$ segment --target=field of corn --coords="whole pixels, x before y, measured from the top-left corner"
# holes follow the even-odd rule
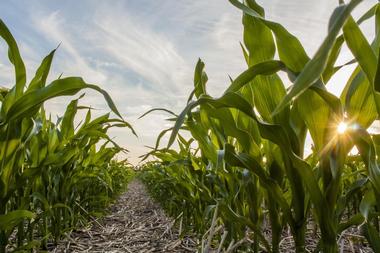
[[[181,238],[189,233],[198,238],[198,251],[203,253],[220,252],[380,252],[380,134],[372,130],[379,124],[380,106],[380,2],[355,19],[350,14],[363,0],[340,1],[329,20],[327,34],[314,56],[309,56],[298,39],[277,22],[266,19],[264,9],[254,0],[229,0],[232,6],[242,11],[243,39],[241,44],[242,54],[247,65],[246,70],[236,77],[230,77],[230,82],[221,97],[211,97],[207,91],[207,76],[204,62],[199,59],[194,72],[194,87],[179,115],[168,108],[152,109],[140,117],[146,117],[157,111],[165,111],[174,125],[159,134],[155,146],[143,157],[139,167],[133,168],[126,160],[118,162],[114,155],[127,150],[119,146],[106,132],[112,127],[127,127],[135,134],[131,125],[124,120],[108,93],[97,85],[86,83],[81,77],[61,77],[47,84],[47,79],[56,49],[44,58],[31,81],[27,82],[25,66],[16,42],[6,25],[0,19],[0,36],[8,47],[8,57],[14,68],[15,85],[0,90],[0,253],[50,251],[68,232],[84,226],[95,217],[101,217],[119,195],[127,190],[127,183],[134,177],[144,183],[150,194],[178,224]],[[92,107],[79,104],[86,88],[94,90],[102,94],[111,112],[96,118],[92,117]],[[63,115],[54,121],[44,108],[44,102],[63,95],[72,97]],[[340,70],[351,66],[355,67],[346,83],[335,84],[345,87],[338,98],[325,86]],[[374,22],[375,38],[367,38],[359,26],[366,22]],[[343,64],[336,63],[345,47],[352,53],[352,59]],[[87,111],[86,116],[77,124],[78,111]],[[165,137],[169,137],[167,145],[162,144]],[[312,142],[311,152],[306,148]]]
[[[170,113],[170,121],[175,121],[174,126],[163,131],[158,138],[156,146],[146,157],[152,156],[157,159],[146,164],[140,177],[147,185],[152,195],[160,201],[169,214],[181,217],[181,223],[202,235],[201,252],[232,252],[238,249],[242,252],[307,252],[361,252],[366,250],[380,253],[380,169],[379,165],[380,135],[368,130],[379,119],[380,107],[380,3],[374,6],[356,20],[350,14],[361,1],[355,0],[340,4],[333,12],[328,24],[328,34],[313,57],[308,56],[299,40],[278,23],[266,19],[264,10],[255,0],[247,0],[242,3],[237,0],[229,1],[243,12],[242,22],[244,27],[242,53],[247,64],[247,70],[232,79],[222,96],[215,98],[207,94],[205,64],[199,59],[194,72],[194,88],[181,114]],[[345,86],[339,98],[328,91],[325,85],[339,70],[350,65],[357,65],[347,82]],[[359,25],[365,22],[375,22],[375,37],[371,42],[363,33]],[[345,64],[336,65],[341,49],[346,45],[354,57]],[[162,149],[160,141],[166,133],[170,135],[168,145]],[[308,134],[313,143],[311,152],[305,153]],[[292,241],[293,249],[284,247],[286,241]],[[171,148],[175,142],[180,148]]]
[[[101,215],[114,198],[125,189],[126,184],[132,173],[125,161],[113,161],[114,154],[125,151],[106,134],[111,127],[128,127],[132,129],[128,123],[124,121],[107,92],[95,85],[84,82],[82,78],[76,77],[59,78],[46,85],[46,81],[56,49],[44,58],[31,81],[26,85],[26,70],[14,38],[4,23],[0,19],[0,35],[8,46],[8,57],[14,67],[15,85],[10,88],[2,88],[0,92],[1,109],[0,114],[0,252],[31,252],[35,249],[47,250],[50,243],[55,242],[67,231],[86,223],[90,217]],[[85,89],[92,89],[101,93],[117,118],[112,118],[109,113],[96,118],[91,117],[91,108],[78,104],[83,95],[69,103],[64,114],[55,121],[44,110],[44,102],[56,97],[75,95]],[[78,110],[86,110],[87,114],[78,126],[73,123]]]

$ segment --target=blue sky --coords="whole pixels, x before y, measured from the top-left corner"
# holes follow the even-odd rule
[[[164,107],[178,112],[184,107],[188,95],[192,88],[193,69],[199,56],[204,61],[209,78],[208,90],[213,95],[218,96],[228,84],[228,75],[237,76],[245,67],[239,44],[242,38],[241,12],[224,0],[115,0],[111,1],[81,0],[52,1],[48,0],[26,0],[12,1],[0,1],[0,16],[10,29],[18,42],[22,55],[25,60],[30,79],[44,56],[61,43],[55,58],[50,78],[56,78],[61,72],[65,76],[81,76],[88,82],[98,84],[110,93],[125,119],[131,122],[139,135],[138,139],[131,135],[127,129],[117,129],[110,131],[116,141],[130,150],[129,158],[136,164],[137,156],[148,152],[144,145],[153,145],[156,137],[161,130],[172,125],[164,120],[168,115],[158,112],[139,120],[137,118],[147,110],[157,107]],[[280,22],[300,39],[311,57],[326,34],[328,18],[339,1],[325,0],[262,0],[258,1],[266,8],[267,18]],[[12,69],[7,59],[5,45],[0,41],[0,86],[9,86],[13,81]],[[97,114],[104,113],[107,109],[101,96],[91,91],[86,91],[86,96],[81,103],[98,108]],[[46,106],[51,115],[61,114],[68,102],[67,98],[50,101]],[[348,70],[340,72],[329,84],[330,89],[338,95],[343,86]],[[354,13],[356,17],[377,1],[365,0]],[[372,26],[366,23],[362,28],[369,37],[373,35]],[[350,54],[345,50],[341,62],[350,59]]]

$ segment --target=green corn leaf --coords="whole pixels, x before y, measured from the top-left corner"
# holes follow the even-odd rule
[[[16,84],[14,88],[14,98],[18,98],[24,91],[24,87],[26,82],[26,71],[25,66],[19,52],[19,50],[16,42],[12,35],[2,20],[0,18],[0,35],[5,41],[8,45],[9,49],[8,52],[8,56],[10,61],[14,66],[15,72],[15,76]]]
[[[4,215],[0,215],[0,230],[7,231],[8,233],[14,229],[19,223],[26,219],[31,219],[35,218],[35,214],[33,212],[26,210],[17,210],[9,212],[8,213]]]
[[[363,0],[352,0],[349,4],[340,6],[335,9],[333,15],[330,19],[329,33],[320,47],[314,56],[305,66],[301,73],[297,77],[292,88],[275,110],[273,114],[276,114],[283,110],[286,105],[291,102],[292,99],[299,96],[301,94],[318,80],[326,67],[327,61],[333,46],[340,30],[343,26],[346,21],[350,16],[351,11]]]
[[[368,191],[364,194],[363,198],[360,203],[359,209],[361,214],[365,219],[367,221],[372,208],[375,206],[376,202],[375,198],[374,193],[373,191]]]
[[[194,94],[198,99],[202,94],[206,94],[206,83],[208,79],[207,75],[204,70],[205,65],[203,61],[200,59],[199,59],[196,65],[194,76]]]
[[[260,75],[271,75],[281,70],[285,70],[285,66],[282,62],[272,60],[274,61],[267,61],[254,65],[247,70],[245,71],[236,78],[227,89],[224,93],[234,92],[238,91],[240,89],[245,85],[246,85],[256,77]]]
[[[341,97],[344,103],[346,112],[351,120],[352,119],[364,128],[366,128],[370,126],[376,118],[378,113],[377,112],[378,105],[377,104],[378,99],[375,97],[379,96],[373,91],[373,85],[366,76],[366,75],[359,65],[354,71],[351,76],[345,87]],[[380,40],[379,32],[380,22],[380,10],[377,6],[375,13],[376,31],[376,35],[374,40],[371,44],[373,51],[376,52],[379,50]],[[362,54],[357,50],[355,54]],[[363,41],[363,37],[359,40]],[[368,51],[368,48],[365,50]]]
[[[283,211],[284,211],[288,221],[292,226],[294,221],[291,213],[290,208],[287,202],[283,196],[280,188],[274,180],[270,179],[267,173],[263,169],[257,162],[257,161],[248,155],[243,153],[239,154],[236,154],[233,147],[227,144],[224,149],[226,162],[234,166],[239,166],[250,170],[259,177],[261,181],[265,186],[266,190],[273,196],[275,196],[276,201],[281,205]]]
[[[73,135],[74,135],[74,119],[77,112],[78,99],[71,101],[69,105],[67,107],[64,115],[61,122],[61,134],[64,139],[67,139]]]
[[[343,34],[346,42],[348,46],[358,62],[360,66],[365,73],[370,83],[373,83],[375,77],[376,69],[377,58],[371,47],[369,43],[365,38],[364,35],[352,17],[349,17],[343,27]]]
[[[359,151],[365,165],[367,169],[369,178],[377,194],[380,193],[380,169],[377,163],[376,152],[375,146],[371,137],[365,129],[359,127],[359,128],[354,130],[351,134],[353,140]]]
[[[90,88],[95,90],[102,94],[106,101],[109,107],[115,114],[121,118],[123,118],[122,117],[113,101],[109,94],[104,90],[99,87],[100,86],[89,84],[87,84],[87,88]]]
[[[37,70],[35,75],[28,87],[26,92],[29,92],[34,90],[39,89],[45,86],[46,82],[50,69],[54,55],[57,49],[54,49],[53,51],[48,54],[43,60],[41,64]]]
[[[88,88],[94,89],[98,91],[103,95],[112,111],[117,115],[121,118],[121,116],[113,102],[108,93],[101,89],[95,85],[86,84],[82,78],[76,77],[70,77],[66,78],[60,79],[54,81],[46,87],[26,93],[16,101],[9,109],[6,115],[4,120],[7,121],[14,120],[33,115],[37,112],[42,104],[46,101],[52,98],[59,96],[65,96],[74,95],[78,92],[83,89]]]
[[[178,117],[178,115],[171,111],[167,109],[163,108],[152,108],[154,109],[149,110],[140,116],[139,117],[138,119],[140,119],[151,113],[155,111],[163,111],[168,113],[174,116],[174,117]]]
[[[368,223],[364,225],[364,234],[366,237],[374,252],[380,252],[380,238],[379,233],[376,228],[372,225]]]
[[[295,73],[300,72],[309,60],[309,58],[306,53],[304,49],[298,39],[287,31],[282,25],[275,22],[264,19],[263,15],[257,12],[259,9],[257,4],[249,6],[245,5],[237,0],[229,0],[231,4],[240,9],[246,14],[264,23],[267,27],[271,29],[276,38],[276,42],[280,60],[284,62],[287,67]],[[254,9],[250,8],[253,7]]]

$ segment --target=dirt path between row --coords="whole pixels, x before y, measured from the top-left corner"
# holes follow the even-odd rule
[[[139,180],[134,180],[129,183],[127,192],[121,196],[118,200],[110,209],[110,214],[101,219],[96,222],[92,222],[91,226],[71,233],[51,252],[120,252],[137,253],[160,252],[195,252],[196,244],[192,239],[187,237],[179,240],[178,230],[173,227],[173,219],[167,217],[161,207],[151,199],[147,193],[144,185]]]

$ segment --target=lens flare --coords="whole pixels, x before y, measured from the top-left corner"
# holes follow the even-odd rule
[[[339,123],[339,124],[337,128],[337,132],[340,134],[344,134],[346,132],[348,125],[347,127],[347,123],[343,122]]]

